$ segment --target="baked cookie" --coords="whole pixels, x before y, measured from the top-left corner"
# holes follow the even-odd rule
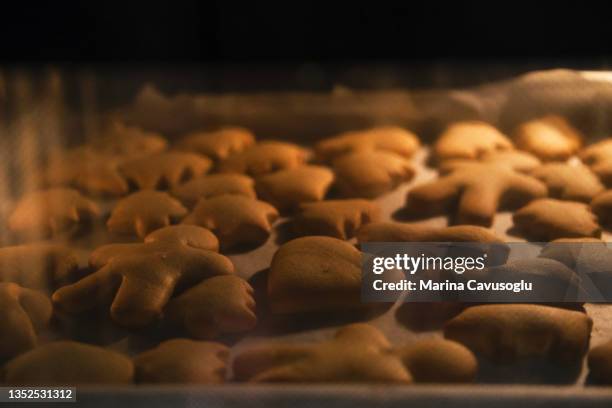
[[[579,154],[580,159],[591,168],[591,169],[600,179],[606,186],[612,186],[612,139],[607,139],[584,148]]]
[[[479,156],[478,161],[488,163],[508,166],[514,170],[519,172],[528,173],[541,165],[541,161],[536,157],[529,153],[517,150],[495,150],[491,151],[488,151]],[[471,162],[471,159],[453,159],[440,162],[437,168],[441,174],[446,174],[452,172],[461,166]]]
[[[333,137],[323,140],[316,144],[315,149],[317,156],[325,160],[329,160],[344,154],[358,151],[377,150],[381,150],[391,152],[407,158],[411,157],[418,149],[420,145],[418,137],[413,133],[400,127],[392,126],[382,126],[364,130],[345,132]]]
[[[194,179],[172,189],[170,193],[181,201],[186,206],[190,208],[196,205],[200,199],[206,199],[221,195],[228,194],[240,195],[255,199],[256,195],[254,185],[254,180],[247,176],[239,174],[213,174]]]
[[[22,287],[12,283],[0,283],[0,362],[13,357],[36,346],[38,338],[38,333],[48,325],[52,314],[52,305],[48,298],[40,292]]]
[[[294,144],[282,142],[268,141],[260,142],[249,148],[239,153],[232,155],[218,165],[218,171],[221,173],[235,173],[246,174],[255,177],[285,169],[295,168],[301,165],[306,161],[307,155],[306,150]]]
[[[183,224],[190,225],[198,225],[211,230],[218,238],[222,249],[227,249],[241,244],[252,245],[261,245],[268,239],[272,228],[272,223],[279,217],[276,209],[267,203],[243,196],[233,195],[222,195],[207,199],[200,200],[191,213],[183,220]]]
[[[368,305],[361,302],[361,252],[347,242],[329,237],[311,236],[294,239],[282,245],[274,255],[268,275],[267,289],[269,306],[274,314],[285,314],[362,309]]]
[[[323,235],[345,240],[353,237],[359,228],[371,222],[376,222],[381,216],[381,211],[378,205],[372,201],[360,199],[350,199],[346,200],[331,200],[314,203],[305,203],[299,206],[299,212],[293,220],[293,229],[299,235]]]
[[[531,175],[542,181],[547,185],[549,197],[573,201],[590,202],[595,196],[603,191],[604,187],[594,173],[587,167],[580,165],[574,166],[564,163],[547,163],[537,168],[531,172]]]
[[[336,185],[340,193],[346,197],[374,198],[394,189],[400,184],[413,178],[415,171],[411,164],[404,158],[391,152],[379,151],[359,151],[341,156],[333,161],[333,169],[336,176]]]
[[[545,198],[536,200],[521,208],[513,214],[513,222],[516,229],[529,239],[545,242],[560,238],[587,237],[600,237],[602,228],[598,225],[596,215],[591,212],[588,205],[583,203]]]
[[[563,238],[554,240],[542,248],[539,257],[547,258],[557,260],[573,270],[576,270],[577,265],[577,261],[586,262],[595,261],[594,256],[592,259],[589,253],[597,254],[597,258],[600,258],[603,252],[609,252],[606,243],[600,239],[589,237],[581,238]],[[594,270],[590,266],[588,270]]]
[[[588,365],[590,377],[598,384],[605,384],[609,385],[612,384],[612,341],[608,341],[593,348],[588,352]]]
[[[0,248],[0,282],[11,282],[26,288],[44,291],[48,291],[68,282],[77,276],[79,267],[77,255],[69,248],[63,245],[48,243],[36,243]]]
[[[200,249],[209,250],[217,253],[219,249],[219,242],[216,236],[210,231],[202,227],[191,225],[175,225],[158,229],[146,236],[144,240],[145,243],[163,242],[168,243],[180,243],[184,245]]]
[[[255,346],[241,353],[234,359],[233,370],[235,378],[240,381],[259,382],[338,383],[361,382],[375,383],[450,382],[464,382],[473,380],[477,369],[477,362],[471,352],[461,345],[448,340],[438,339],[427,339],[394,349],[381,331],[372,326],[365,324],[352,324],[339,329],[332,339],[315,343],[289,344],[280,343]]]
[[[465,121],[454,123],[448,126],[438,138],[433,147],[433,154],[437,164],[450,159],[478,159],[485,154],[494,151],[509,150],[513,148],[512,142],[507,137],[494,127],[484,122],[478,121]]]
[[[548,358],[555,362],[571,364],[581,360],[587,350],[592,326],[592,321],[585,313],[547,306],[531,304],[493,304],[475,306],[468,308],[447,323],[444,328],[444,334],[446,338],[460,342],[472,350],[495,362],[509,363],[523,358],[534,357]]]
[[[597,217],[601,225],[612,226],[612,190],[609,190],[595,197],[591,202],[591,210]]]
[[[193,132],[185,136],[177,143],[176,148],[180,150],[192,151],[211,158],[216,161],[223,160],[234,154],[241,152],[255,144],[255,137],[249,130],[238,127],[226,127],[215,131],[201,131]]]
[[[359,242],[469,242],[492,243],[501,243],[505,242],[495,234],[492,230],[478,226],[466,225],[443,227],[435,227],[420,223],[377,222],[361,227],[356,235]]]
[[[133,382],[134,368],[131,359],[121,354],[101,347],[70,341],[58,341],[38,347],[18,356],[6,364],[4,368],[6,383],[11,385],[42,386],[59,385],[57,386],[96,384],[128,384]]]
[[[72,234],[79,231],[83,226],[89,223],[100,214],[99,208],[95,203],[82,195],[76,190],[65,188],[54,188],[32,192],[26,195],[19,201],[10,216],[8,222],[9,229],[19,235],[39,237],[50,237],[62,234]]]
[[[566,160],[578,151],[582,144],[583,137],[578,130],[571,126],[564,118],[554,115],[551,115],[528,121],[518,126],[514,131],[513,138],[517,148],[532,153],[543,161]]]
[[[173,198],[168,193],[151,190],[143,190],[134,193],[118,201],[111,213],[110,217],[107,222],[107,228],[112,233],[128,235],[134,235],[143,238],[151,232],[155,230],[169,225],[178,221],[186,215],[188,211],[179,201]]]
[[[125,327],[140,327],[148,325],[161,316],[163,309],[174,293],[180,293],[205,279],[215,276],[234,274],[233,264],[228,258],[209,250],[187,245],[182,241],[173,242],[169,239],[153,240],[145,243],[105,245],[95,250],[90,257],[90,264],[94,272],[75,283],[61,288],[54,293],[52,297],[54,303],[68,313],[81,313],[99,306],[105,307],[110,304],[110,315],[115,322]],[[189,243],[206,242],[205,238],[199,239],[191,239]],[[207,235],[208,231],[201,233]]]
[[[185,339],[172,339],[161,343],[155,348],[137,355],[134,359],[135,379],[136,383],[149,383],[170,384],[174,383],[187,384],[209,384],[225,382],[226,368],[229,352],[229,348],[220,343],[196,341]]]
[[[256,181],[256,189],[258,197],[262,200],[270,203],[279,210],[288,210],[295,209],[299,204],[323,200],[327,192],[334,180],[334,174],[328,167],[309,165],[308,165],[280,171],[259,177]]]
[[[455,215],[454,223],[462,224],[471,224],[485,226],[490,226],[498,209],[513,209],[526,204],[532,200],[546,196],[547,192],[546,186],[538,180],[530,176],[517,172],[506,166],[499,164],[475,163],[465,164],[448,174],[436,180],[419,185],[410,190],[407,195],[406,212],[414,216],[420,216],[424,217],[442,215],[450,213]]]
[[[154,189],[162,190],[174,188],[180,184],[203,175],[209,171],[212,166],[211,160],[203,156],[187,152],[179,152],[171,151],[140,157],[124,162],[120,167],[121,172],[130,183],[138,189]]]
[[[223,334],[244,332],[250,330],[256,325],[255,304],[252,287],[242,278],[232,275],[212,277],[188,289],[169,302],[164,312],[164,318],[174,326],[182,329],[191,337],[199,339],[213,339]]]
[[[97,152],[113,156],[133,157],[158,153],[164,151],[167,147],[167,141],[159,134],[145,131],[138,127],[132,126],[128,126],[120,121],[112,121],[104,128],[99,136],[91,140],[87,145]]]
[[[125,194],[129,191],[128,183],[119,172],[118,167],[120,161],[118,157],[100,153],[89,147],[79,147],[51,155],[43,176],[46,186],[69,186],[86,192],[91,195],[110,196],[119,196]]]

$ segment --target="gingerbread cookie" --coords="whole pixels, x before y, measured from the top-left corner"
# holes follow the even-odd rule
[[[203,131],[193,132],[183,137],[176,145],[177,149],[191,151],[207,156],[217,161],[224,160],[231,155],[241,152],[255,144],[255,137],[249,130],[238,127],[226,127],[215,131],[207,132]]]
[[[531,154],[526,152],[515,150],[495,150],[491,151],[488,151],[479,156],[478,161],[488,163],[507,166],[518,172],[528,173],[541,165],[541,162],[538,158]],[[441,174],[446,174],[452,172],[461,166],[472,161],[469,159],[453,159],[449,160],[445,160],[438,165],[438,169]]]
[[[255,314],[255,304],[252,287],[240,277],[229,275],[212,277],[188,289],[169,302],[164,312],[164,318],[174,326],[182,329],[191,337],[201,339],[210,339],[215,338],[222,334],[245,332],[253,328],[257,322]]]
[[[270,141],[256,143],[257,144],[239,153],[232,155],[220,163],[218,169],[219,173],[235,173],[246,174],[255,177],[285,169],[295,168],[301,165],[306,161],[307,153],[304,149],[296,145],[290,143]]]
[[[536,200],[521,208],[513,214],[514,225],[519,232],[532,240],[549,241],[560,238],[587,237],[600,237],[602,228],[598,225],[596,215],[591,212],[587,204],[571,201],[564,201],[546,198]]]
[[[223,344],[211,342],[194,341],[186,339],[172,339],[161,343],[154,349],[141,353],[134,358],[135,374],[135,382],[140,383],[153,383],[170,384],[174,383],[187,384],[212,384],[225,382],[226,367],[230,349]]]
[[[170,243],[180,243],[184,245],[200,249],[209,250],[217,253],[219,249],[219,242],[216,236],[211,231],[201,227],[192,225],[175,225],[158,229],[145,237],[144,242],[147,243],[161,242]]]
[[[364,225],[378,220],[381,215],[381,211],[378,205],[371,201],[360,199],[349,199],[347,200],[331,200],[314,203],[305,203],[300,206],[298,215],[293,219],[293,227],[295,232],[299,235],[324,235],[345,240],[353,237],[358,229]]]
[[[583,149],[579,154],[580,159],[591,168],[591,169],[600,179],[606,186],[612,186],[612,139],[607,139],[594,144]]]
[[[574,166],[564,163],[547,163],[533,170],[530,174],[547,184],[549,197],[573,201],[590,202],[595,196],[603,191],[604,187],[600,182],[596,175],[588,168],[580,165]]]
[[[198,225],[209,229],[218,237],[221,247],[227,249],[241,244],[250,245],[259,245],[264,243],[270,235],[272,224],[278,217],[276,209],[267,203],[243,196],[233,195],[223,195],[201,200],[190,214],[183,220],[183,224],[192,225]]]
[[[451,159],[478,159],[486,153],[512,149],[512,142],[502,133],[492,126],[484,122],[476,121],[464,121],[451,124],[438,138],[433,148],[433,153],[435,160],[439,163]]]
[[[149,190],[143,190],[134,193],[118,201],[107,222],[108,230],[113,233],[128,235],[136,235],[141,238],[143,238],[152,231],[164,227],[176,222],[187,215],[188,211],[180,202],[164,192]]]
[[[20,355],[9,362],[4,366],[5,382],[12,385],[37,386],[48,386],[52,385],[65,386],[104,384],[128,384],[133,382],[134,368],[131,359],[119,353],[104,348],[71,341],[59,341],[41,346]]]
[[[318,156],[325,160],[329,160],[338,156],[357,151],[378,150],[388,151],[399,155],[408,158],[416,152],[420,145],[419,140],[415,134],[402,128],[393,126],[382,126],[365,130],[345,132],[334,137],[323,140],[316,145],[315,150]]]
[[[22,287],[12,283],[0,283],[0,360],[5,360],[35,347],[37,343],[38,333],[48,325],[52,312],[52,305],[48,298],[40,292]]]
[[[17,234],[26,236],[47,237],[78,232],[83,226],[89,223],[100,214],[99,208],[95,203],[82,195],[76,190],[65,188],[54,188],[32,192],[26,195],[19,201],[9,218],[8,223],[9,229]]]
[[[548,358],[556,362],[571,364],[581,360],[587,350],[592,324],[591,320],[585,313],[547,306],[531,304],[493,304],[475,306],[468,308],[447,323],[444,328],[444,334],[446,338],[460,342],[472,350],[491,360],[498,362],[513,362],[522,358],[535,357]]]
[[[604,343],[592,348],[588,355],[588,362],[589,374],[592,380],[593,380],[598,384],[605,384],[609,385],[612,384],[612,341],[608,341]]]
[[[532,200],[546,196],[547,192],[546,186],[537,179],[517,172],[506,166],[482,163],[472,163],[460,166],[453,172],[436,180],[419,185],[408,192],[406,208],[407,213],[417,216],[436,216],[450,213],[456,215],[454,222],[461,224],[472,224],[484,226],[492,225],[494,214],[500,209],[513,209],[526,204]]]
[[[240,195],[255,199],[256,196],[253,179],[247,176],[239,174],[214,174],[197,178],[178,186],[171,190],[171,194],[182,202],[186,206],[192,208],[201,199],[206,199],[221,195],[228,194]]]
[[[334,174],[329,168],[320,166],[306,165],[262,176],[257,179],[256,184],[256,188],[257,194],[260,199],[268,202],[280,210],[288,210],[295,209],[299,204],[304,203],[323,200],[334,179]]]
[[[374,198],[394,189],[400,184],[413,178],[415,171],[411,164],[404,158],[391,152],[379,151],[359,151],[341,156],[333,161],[333,168],[336,175],[336,185],[340,193],[346,197]]]
[[[592,210],[596,215],[601,225],[610,226],[612,225],[612,190],[609,190],[597,196],[592,200],[590,205]]]
[[[104,128],[99,136],[91,140],[88,145],[97,152],[114,156],[133,157],[158,153],[165,150],[167,146],[167,141],[159,134],[145,131],[137,127],[128,126],[119,121],[113,121]]]
[[[165,152],[137,158],[123,163],[120,168],[121,172],[132,185],[139,189],[170,189],[194,178],[199,177],[208,172],[212,166],[211,160],[205,157],[193,153],[183,152]]]
[[[582,144],[583,137],[578,130],[571,126],[564,118],[555,115],[551,115],[523,123],[516,128],[513,135],[513,139],[517,147],[522,150],[532,153],[543,161],[566,160],[578,151]]]
[[[215,276],[232,274],[235,270],[229,259],[215,252],[187,245],[180,241],[173,242],[169,239],[153,240],[148,242],[141,244],[113,244],[100,247],[91,254],[90,264],[94,272],[75,283],[61,288],[54,293],[52,299],[60,308],[70,313],[81,313],[99,306],[111,304],[110,311],[111,318],[119,324],[128,327],[144,327],[161,316],[163,309],[173,294],[181,292],[205,279]],[[190,243],[207,240],[191,239]]]
[[[435,227],[420,223],[377,222],[361,227],[356,235],[359,242],[469,242],[492,243],[501,243],[505,242],[495,234],[492,230],[478,226],[466,225],[443,227]]]

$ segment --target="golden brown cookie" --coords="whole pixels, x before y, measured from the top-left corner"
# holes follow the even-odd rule
[[[218,252],[219,248],[219,242],[216,236],[211,231],[201,227],[192,225],[175,225],[158,229],[146,236],[144,240],[145,243],[161,242],[172,243],[180,243],[187,246]]]
[[[128,235],[134,235],[143,238],[151,232],[157,229],[168,226],[178,221],[186,215],[188,211],[179,201],[173,198],[168,193],[151,190],[143,190],[134,193],[118,201],[111,213],[110,217],[107,222],[107,228],[112,233]]]
[[[72,234],[80,231],[82,227],[86,225],[99,215],[99,208],[95,203],[82,195],[76,190],[65,188],[54,188],[32,192],[26,195],[19,201],[9,218],[8,223],[9,229],[19,235],[41,237],[50,237],[62,234]]]
[[[205,199],[226,194],[232,194],[245,196],[255,199],[256,195],[254,185],[254,180],[247,176],[239,174],[213,174],[194,179],[172,189],[171,194],[182,202],[187,207],[192,208],[201,199]]]
[[[211,230],[218,238],[222,249],[227,249],[241,244],[250,245],[261,245],[268,239],[272,228],[272,223],[279,217],[276,209],[267,203],[239,195],[222,195],[207,199],[202,199],[188,216],[183,220],[183,224],[190,225],[198,225]]]
[[[0,283],[0,362],[33,348],[37,345],[38,333],[48,325],[52,312],[52,306],[50,300],[41,292],[21,287],[12,283]]]
[[[164,312],[164,318],[174,326],[182,329],[191,337],[199,339],[213,339],[223,334],[244,332],[253,328],[257,322],[255,311],[255,301],[253,297],[253,289],[246,281],[239,277],[231,275],[212,277],[188,289],[169,302]]]
[[[400,156],[390,152],[380,151],[359,151],[341,156],[333,161],[333,168],[336,175],[336,185],[340,193],[346,197],[374,198],[394,189],[400,184],[413,178],[415,171],[410,162]]]
[[[512,149],[512,142],[502,133],[492,126],[484,122],[476,121],[455,122],[446,128],[443,133],[439,136],[433,148],[433,153],[435,160],[439,163],[451,159],[478,159],[487,153],[497,151],[508,150]]]
[[[522,234],[530,239],[545,242],[560,238],[587,237],[600,237],[602,228],[598,225],[596,215],[591,212],[588,205],[583,203],[545,198],[536,200],[521,208],[514,213],[513,220],[515,228]]]
[[[134,358],[135,374],[135,382],[140,383],[147,383],[170,384],[176,383],[185,384],[212,384],[225,382],[226,368],[229,352],[229,348],[220,343],[196,341],[185,339],[172,339],[161,343],[155,348],[139,354]]]
[[[574,166],[564,163],[547,163],[533,170],[531,175],[542,181],[547,185],[549,197],[573,201],[590,202],[595,196],[603,191],[604,187],[600,182],[596,175],[587,167],[580,165]]]
[[[528,173],[541,165],[541,161],[536,157],[529,153],[517,150],[495,150],[491,151],[488,151],[479,156],[478,161],[486,163],[497,164],[502,164],[508,166],[514,170],[521,172]],[[455,170],[459,167],[471,161],[470,159],[453,159],[440,162],[437,168],[441,174],[446,174]]]
[[[612,341],[608,341],[593,348],[589,351],[588,358],[589,377],[598,384],[604,384],[608,385],[612,384]]]
[[[405,129],[394,126],[382,126],[364,130],[346,132],[330,138],[322,140],[315,146],[315,150],[318,156],[325,160],[329,160],[344,154],[358,151],[377,150],[388,151],[407,158],[411,157],[417,150],[420,144],[419,140],[415,134]]]
[[[44,386],[54,385],[63,386],[69,385],[102,384],[128,384],[133,382],[134,368],[131,359],[119,353],[104,348],[71,341],[58,341],[41,346],[20,355],[6,364],[4,368],[6,383],[11,385]]]
[[[180,150],[192,151],[209,157],[216,161],[223,160],[234,154],[241,152],[246,149],[255,144],[255,137],[249,130],[238,127],[227,127],[214,131],[201,131],[193,132],[185,136],[177,143],[176,148]]]
[[[361,227],[356,235],[359,242],[470,242],[493,243],[501,243],[505,242],[500,238],[491,230],[480,226],[464,225],[444,227],[435,227],[420,223],[377,222]]]
[[[532,153],[543,161],[566,160],[578,151],[582,144],[583,137],[578,130],[572,127],[564,118],[554,115],[550,115],[523,123],[516,128],[513,135],[513,139],[517,147],[522,150]]]
[[[258,197],[262,200],[268,202],[279,210],[288,210],[295,209],[299,204],[304,203],[323,200],[327,192],[334,180],[334,174],[328,167],[310,165],[306,165],[290,169],[283,170],[270,174],[259,177],[256,181],[256,189]]]
[[[592,211],[597,217],[600,224],[606,226],[612,226],[612,190],[608,190],[597,196],[592,200],[590,206]]]
[[[456,214],[454,222],[460,224],[474,224],[488,227],[492,224],[495,213],[500,209],[513,209],[526,204],[532,200],[546,196],[547,192],[546,186],[537,179],[517,172],[506,166],[482,163],[473,163],[463,165],[447,175],[435,180],[416,186],[408,192],[406,207],[406,212],[414,216],[432,216],[448,214]]]
[[[320,236],[312,236],[294,239],[282,245],[274,255],[269,272],[267,289],[269,305],[273,313],[280,314],[362,309],[368,305],[361,303],[361,252],[352,245],[344,241],[333,238]]]
[[[546,357],[555,362],[570,364],[579,361],[587,350],[592,324],[591,320],[585,313],[547,306],[530,304],[494,304],[469,307],[447,323],[444,328],[444,334],[446,338],[460,342],[472,350],[491,360],[498,362],[510,362],[529,357]]]
[[[79,268],[77,256],[71,249],[63,245],[48,243],[31,244],[14,246],[0,248],[0,282],[12,282],[26,288],[49,291],[76,277]]]
[[[345,240],[354,236],[356,231],[361,227],[371,222],[376,222],[381,216],[381,211],[378,205],[372,201],[360,199],[349,199],[347,200],[331,200],[314,203],[305,203],[300,205],[299,212],[293,220],[293,227],[295,232],[299,235],[321,235],[328,236]]]
[[[159,134],[145,131],[138,127],[132,126],[128,126],[120,121],[113,121],[104,128],[99,136],[91,140],[88,145],[97,152],[114,156],[132,157],[152,154],[164,151],[167,147],[167,141]]]
[[[208,172],[212,166],[211,160],[203,156],[187,152],[179,152],[171,151],[140,157],[124,162],[120,167],[121,172],[129,182],[138,189],[157,189],[161,190],[174,188],[180,184],[201,176]]]
[[[69,313],[80,313],[91,310],[98,306],[106,307],[110,304],[110,315],[115,322],[126,327],[142,327],[160,317],[165,306],[175,291],[179,293],[204,280],[213,276],[234,274],[234,267],[229,259],[212,251],[187,245],[181,241],[173,242],[169,239],[154,240],[141,244],[113,244],[100,247],[90,255],[90,264],[94,272],[75,283],[61,288],[54,293],[52,299],[55,304]],[[200,240],[192,239],[188,243],[207,242],[205,238]]]
[[[285,169],[295,168],[301,165],[306,161],[307,153],[304,149],[296,145],[290,143],[270,141],[260,142],[249,148],[239,153],[232,155],[220,163],[218,169],[219,173],[235,173],[246,174],[255,177]]]
[[[612,186],[612,139],[607,139],[584,148],[579,154],[580,159],[591,168],[591,169],[600,179],[606,186]]]

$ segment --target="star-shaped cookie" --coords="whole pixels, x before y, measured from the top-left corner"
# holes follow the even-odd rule
[[[238,127],[227,127],[214,131],[201,131],[193,132],[185,136],[177,143],[176,148],[180,150],[192,151],[211,158],[217,161],[223,160],[234,154],[241,152],[246,149],[255,144],[255,137],[249,130]]]
[[[100,134],[90,140],[88,144],[91,148],[97,152],[113,156],[132,157],[158,153],[165,150],[168,143],[162,136],[156,133],[145,131],[137,126],[129,126],[120,121],[115,120],[106,124]]]
[[[555,115],[551,115],[523,123],[516,128],[513,134],[513,139],[517,147],[522,150],[532,153],[543,161],[566,160],[579,150],[582,144],[583,137],[578,130],[572,127],[564,118]]]
[[[256,198],[255,188],[254,187],[255,183],[252,178],[241,174],[213,174],[197,178],[178,186],[171,190],[171,194],[182,202],[187,207],[192,208],[201,198],[205,199],[221,195],[228,194],[241,195],[252,198]]]
[[[452,159],[478,159],[489,152],[509,150],[513,148],[512,142],[503,134],[494,127],[484,122],[476,121],[464,121],[454,123],[448,126],[438,138],[433,147],[433,154],[434,158],[437,163]]]
[[[565,163],[547,163],[533,170],[530,174],[547,184],[549,197],[572,201],[590,202],[593,198],[604,190],[604,187],[594,173],[587,167],[580,165],[575,166]]]
[[[221,173],[233,173],[246,174],[250,176],[255,177],[285,169],[288,169],[300,166],[306,161],[307,155],[306,150],[294,144],[284,142],[270,141],[262,141],[239,153],[232,155],[218,165],[218,171]]]

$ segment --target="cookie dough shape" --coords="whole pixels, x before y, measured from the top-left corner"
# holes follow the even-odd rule
[[[506,166],[482,163],[473,163],[460,166],[454,171],[436,180],[419,185],[410,190],[407,196],[406,211],[412,215],[425,217],[449,214],[455,214],[454,222],[458,224],[473,224],[487,227],[491,226],[495,213],[500,209],[513,209],[526,204],[532,200],[546,196],[547,188],[542,182],[530,176],[517,172]]]
[[[114,121],[109,123],[99,136],[90,141],[88,145],[97,152],[113,156],[132,157],[152,154],[161,152],[166,150],[168,144],[165,138],[156,133],[145,131],[138,127],[132,126],[128,126],[120,121]]]
[[[415,171],[410,162],[400,156],[390,152],[380,151],[359,151],[341,156],[333,161],[333,169],[336,176],[336,186],[341,194],[345,197],[368,198],[374,198],[394,189],[400,184],[413,178]]]
[[[233,195],[222,195],[207,199],[200,200],[191,213],[183,220],[183,224],[190,225],[197,225],[211,230],[219,239],[221,248],[226,249],[241,245],[262,245],[268,238],[272,228],[272,223],[279,217],[276,209],[267,203],[243,196]]]
[[[12,283],[0,283],[0,362],[33,348],[37,345],[38,333],[48,325],[52,312],[52,306],[50,300],[41,292],[21,287]]]
[[[134,235],[143,238],[151,232],[157,229],[168,226],[178,221],[186,215],[188,211],[180,202],[164,192],[149,190],[143,190],[134,193],[118,201],[107,222],[107,228],[112,233],[128,235]]]
[[[478,159],[488,153],[498,151],[509,150],[513,148],[512,142],[507,137],[494,127],[484,122],[476,121],[465,121],[452,124],[439,136],[433,148],[433,152],[436,162],[440,163],[447,160],[454,159]]]
[[[595,196],[603,191],[604,187],[596,176],[589,168],[580,165],[574,166],[564,163],[548,163],[537,168],[531,172],[531,175],[542,181],[547,185],[549,197],[565,200],[585,202],[590,202]]]
[[[41,237],[52,237],[62,234],[72,234],[79,231],[81,227],[89,223],[100,214],[98,206],[92,201],[80,194],[77,190],[66,188],[51,188],[51,189],[36,191],[28,194],[19,201],[9,218],[8,223],[9,229],[19,235]]]
[[[419,223],[377,222],[361,227],[356,235],[359,242],[467,242],[490,243],[503,243],[504,241],[500,238],[490,229],[478,226],[466,225],[443,227],[435,227]]]
[[[608,190],[593,199],[590,205],[592,210],[596,215],[601,225],[608,226],[612,226],[612,190]]]
[[[598,225],[596,215],[591,212],[587,204],[571,201],[564,201],[546,198],[536,200],[521,208],[513,214],[514,225],[519,232],[530,239],[538,241],[549,241],[560,238],[589,237],[600,237],[602,228]]]
[[[368,200],[358,199],[349,199],[347,200],[332,200],[313,203],[305,203],[300,205],[299,212],[293,220],[293,227],[295,232],[299,235],[321,235],[328,236],[344,240],[349,239],[354,236],[356,231],[361,227],[371,222],[377,221],[381,216],[381,211],[378,205],[374,202]]]
[[[339,329],[332,339],[315,343],[290,344],[274,343],[255,346],[239,354],[234,360],[233,369],[235,377],[238,381],[262,382],[335,383],[367,383],[462,382],[470,381],[474,378],[477,368],[476,360],[470,351],[461,345],[447,340],[424,340],[395,349],[391,345],[382,332],[372,326],[365,324],[352,324]]]
[[[591,169],[600,179],[606,186],[612,186],[612,139],[606,139],[602,141],[589,146],[583,149],[579,154],[580,159],[591,168]]]
[[[262,176],[257,179],[256,184],[256,189],[258,197],[262,200],[268,202],[281,211],[295,209],[299,204],[323,200],[326,194],[334,180],[334,174],[328,167],[310,165],[306,165]]]
[[[210,232],[203,230],[201,239],[190,239],[187,245],[183,240],[172,241],[168,239],[145,239],[146,243],[128,244],[111,244],[100,247],[91,254],[89,262],[94,272],[75,283],[61,288],[54,293],[52,299],[57,306],[69,313],[81,313],[99,306],[106,306],[110,304],[110,315],[115,322],[126,327],[142,327],[148,325],[161,316],[164,308],[174,293],[179,293],[210,277],[234,274],[234,267],[228,258],[209,250],[188,245],[198,241],[207,242],[206,235]]]
[[[528,173],[540,166],[542,162],[536,157],[529,153],[517,150],[494,150],[492,151],[488,151],[479,156],[478,161],[485,163],[488,163],[508,166],[514,170],[519,172]],[[438,165],[438,169],[441,174],[446,174],[452,172],[461,166],[471,162],[473,160],[467,159],[452,159],[450,160],[446,160]]]
[[[161,343],[155,348],[139,354],[134,358],[135,374],[135,382],[140,383],[177,384],[215,384],[225,382],[226,368],[229,355],[229,348],[220,343],[196,341],[185,339],[172,339]]]
[[[144,240],[145,243],[153,243],[157,242],[166,243],[179,243],[186,246],[218,252],[219,248],[219,242],[216,236],[210,231],[201,227],[193,225],[175,225],[159,229],[147,235]]]
[[[71,341],[58,341],[38,347],[18,356],[6,364],[4,368],[6,383],[11,385],[44,386],[54,385],[63,386],[69,385],[122,384],[133,383],[134,369],[131,359],[119,353],[104,348]]]
[[[176,148],[180,150],[192,151],[211,158],[216,161],[224,160],[234,154],[241,152],[255,144],[255,137],[249,130],[238,127],[226,127],[215,131],[203,131],[193,132],[185,136],[177,143]]]
[[[121,165],[120,170],[127,180],[138,189],[155,189],[160,190],[171,189],[185,182],[203,175],[209,171],[212,166],[212,161],[205,157],[193,153],[170,151],[146,156],[127,161]]]
[[[554,115],[550,115],[523,123],[516,128],[513,135],[513,139],[517,147],[522,150],[532,153],[543,161],[557,161],[566,160],[578,151],[582,144],[583,137],[578,130],[572,127],[564,118]]]
[[[255,183],[253,179],[247,176],[239,174],[213,174],[197,178],[172,189],[171,194],[182,202],[186,206],[190,208],[196,205],[200,199],[206,199],[221,195],[229,194],[240,195],[255,199],[256,195],[254,187]]]
[[[591,349],[588,355],[588,365],[590,377],[598,384],[604,384],[608,385],[612,384],[612,341],[608,341]]]
[[[233,173],[246,174],[250,176],[255,177],[285,169],[295,168],[301,165],[306,161],[307,154],[306,150],[294,144],[282,142],[268,141],[258,143],[251,147],[239,153],[232,155],[218,165],[218,171],[221,173]]]
[[[391,152],[410,159],[420,146],[419,138],[413,133],[403,128],[392,126],[382,126],[364,130],[346,132],[330,138],[323,140],[316,145],[315,150],[317,155],[325,160],[329,160],[344,154],[358,151],[379,150]]]
[[[444,328],[445,337],[463,344],[473,351],[495,362],[510,363],[525,358],[536,357],[545,358],[564,364],[572,364],[581,360],[587,350],[593,321],[584,313],[547,306],[531,304],[497,304],[495,305],[481,305],[468,308],[447,323]]]

